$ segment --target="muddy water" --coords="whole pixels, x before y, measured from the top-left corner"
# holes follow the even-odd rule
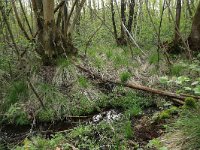
[[[121,113],[117,110],[112,109],[110,110],[104,111],[98,114],[91,116],[83,118],[74,119],[70,118],[71,119],[68,118],[64,120],[60,121],[56,121],[52,123],[51,122],[43,123],[38,123],[34,128],[29,125],[18,126],[16,125],[5,125],[1,127],[0,128],[0,148],[1,150],[1,145],[4,145],[6,148],[7,143],[15,145],[23,142],[25,138],[30,137],[36,135],[42,135],[46,138],[50,138],[57,132],[68,130],[78,126],[78,125],[83,124],[96,124],[102,121],[111,122],[117,120],[118,120],[122,117],[122,113]]]

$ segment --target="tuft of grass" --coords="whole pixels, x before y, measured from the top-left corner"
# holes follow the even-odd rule
[[[133,138],[134,134],[132,126],[131,121],[126,121],[124,124],[123,130],[124,130],[125,137],[128,139],[129,139]]]
[[[142,110],[140,106],[136,104],[137,105],[132,106],[125,111],[125,116],[127,116],[128,118],[132,118],[131,117],[140,115],[142,112]]]
[[[106,52],[106,56],[109,61],[113,56],[113,54],[114,56],[113,51],[109,50]]]
[[[180,76],[181,75],[185,68],[186,67],[180,64],[174,64],[171,68],[171,74],[176,76]]]
[[[80,76],[78,79],[79,85],[84,88],[87,88],[89,83],[88,84],[88,80],[83,76]]]
[[[123,72],[122,74],[121,72],[120,79],[122,83],[126,83],[131,77],[131,74],[128,72]]]
[[[150,55],[149,60],[150,65],[151,64],[155,64],[158,63],[159,59],[158,61],[158,55],[155,51],[154,53]]]

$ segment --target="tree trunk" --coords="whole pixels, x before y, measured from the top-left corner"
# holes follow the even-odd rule
[[[177,0],[176,13],[175,29],[175,33],[174,42],[176,44],[179,42],[180,38],[180,26],[181,12],[181,0]]]
[[[126,9],[126,1],[125,0],[121,0],[121,21],[126,27],[126,17],[125,13]],[[119,40],[120,40],[122,46],[123,45],[126,45],[125,42],[126,44],[125,40],[126,42],[125,37],[125,32],[122,25],[121,26],[121,36]]]
[[[112,21],[114,33],[115,38],[116,42],[118,41],[117,28],[116,29],[115,17],[115,13],[113,0],[111,0],[110,4],[111,6],[111,7]]]
[[[128,27],[127,27],[129,32],[131,33],[132,31],[133,17],[134,13],[135,1],[136,0],[130,0],[130,4],[129,8],[130,6],[129,10],[129,14]]]
[[[62,2],[56,6],[58,7],[54,7],[55,1],[53,0],[31,0],[36,21],[37,30],[36,37],[36,50],[41,57],[44,64],[46,65],[50,65],[54,64],[54,59],[58,57],[60,57],[64,55],[76,55],[77,53],[77,49],[73,46],[71,36],[73,32],[75,24],[76,24],[78,19],[80,15],[81,10],[86,0],[81,0],[79,4],[78,5],[77,0],[72,4],[71,10],[69,14],[67,13],[67,9],[66,7],[67,3],[60,1]],[[56,13],[59,9],[57,20],[55,20],[54,13]],[[75,12],[75,8],[77,8],[76,10]]]
[[[197,8],[195,16],[194,15],[192,26],[191,33],[188,39],[190,48],[191,50],[200,52],[200,1],[198,7],[199,8]]]
[[[48,57],[49,58],[51,59],[55,53],[54,51],[55,49],[54,40],[55,42],[55,31],[54,14],[54,0],[43,0],[43,4],[44,18],[44,30],[43,35],[44,47],[45,53]]]

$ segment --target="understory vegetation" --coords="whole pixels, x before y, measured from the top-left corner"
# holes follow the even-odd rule
[[[61,0],[34,0],[30,1],[21,0],[13,2],[0,1],[0,106],[0,149],[33,150],[116,150],[171,150],[175,149],[180,150],[196,150],[200,148],[200,49],[196,48],[192,36],[195,19],[198,14],[200,6],[199,1],[181,0],[162,0],[158,1],[154,0],[132,0],[128,1],[124,0],[119,1],[107,0],[98,1],[92,0],[79,0],[66,2]],[[181,12],[179,22],[177,18],[180,4]],[[131,13],[133,9],[132,22],[130,27]]]

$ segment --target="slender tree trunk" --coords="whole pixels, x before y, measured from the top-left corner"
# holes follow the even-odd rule
[[[131,33],[132,31],[133,17],[134,13],[135,1],[136,0],[130,0],[130,4],[129,8],[130,6],[129,10],[129,14],[128,27],[127,27],[129,32]]]
[[[3,19],[6,25],[8,31],[10,35],[11,40],[15,49],[15,53],[16,53],[19,59],[20,59],[20,53],[14,38],[10,25],[7,19],[6,13],[3,5],[1,1],[0,2],[0,9],[2,16]]]
[[[27,40],[31,40],[31,39],[25,29],[21,21],[18,13],[17,10],[15,3],[15,1],[12,1],[12,5],[16,19],[18,24],[20,28]]]
[[[114,33],[115,38],[116,42],[118,41],[117,28],[116,29],[115,17],[115,13],[113,0],[111,0],[110,3],[111,7],[112,21]]]
[[[21,0],[19,0],[20,6],[25,19],[25,21],[27,24],[29,31],[31,34],[32,36],[33,34],[33,33],[29,22],[25,11],[23,6]]]
[[[181,0],[177,0],[176,10],[176,14],[175,29],[175,33],[174,42],[175,44],[178,43],[181,38],[180,35],[180,26],[181,12]]]
[[[126,1],[125,0],[121,0],[121,21],[126,27],[126,17],[125,13],[126,9]],[[121,40],[121,41],[125,41],[125,32],[122,25],[121,26],[121,38],[120,36]]]

